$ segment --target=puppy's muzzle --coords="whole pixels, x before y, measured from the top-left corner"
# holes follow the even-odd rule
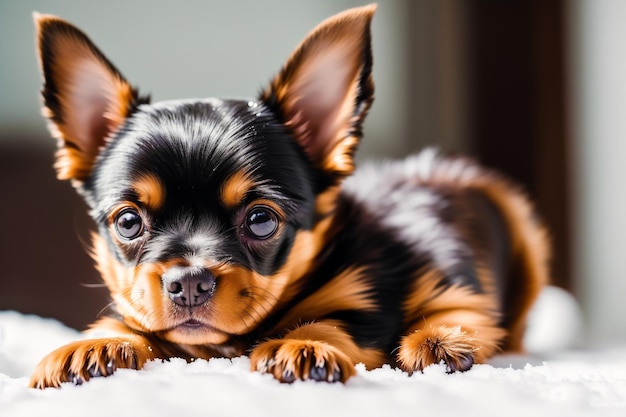
[[[168,295],[172,302],[180,306],[189,308],[198,306],[206,302],[212,295],[215,289],[216,282],[215,277],[210,271],[205,268],[187,267],[173,267],[162,275],[163,288]]]

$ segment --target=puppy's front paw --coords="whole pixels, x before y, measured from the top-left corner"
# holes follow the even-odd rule
[[[251,356],[251,370],[266,373],[270,373],[281,382],[291,383],[297,379],[333,382],[339,381],[344,382],[355,373],[354,364],[345,354],[338,349],[324,342],[308,340],[297,340],[283,339],[281,340],[272,340],[262,343],[253,350]]]
[[[58,349],[47,355],[36,367],[29,384],[33,388],[59,387],[61,383],[70,382],[79,385],[93,377],[109,376],[119,368],[141,369],[146,361],[154,358],[151,348],[146,344],[138,342],[132,339],[122,338],[108,338],[79,341],[69,344]]]
[[[468,334],[459,327],[450,327],[442,326],[420,330],[406,336],[402,339],[398,355],[398,360],[401,368],[408,372],[419,371],[430,365],[445,362],[448,373],[461,372],[469,370],[475,362],[475,355],[479,348],[476,339]]]

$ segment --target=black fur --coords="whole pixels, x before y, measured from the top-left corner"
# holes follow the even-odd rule
[[[120,260],[128,265],[151,261],[161,261],[193,252],[200,257],[237,263],[269,276],[283,264],[297,229],[310,229],[313,219],[314,194],[312,190],[316,173],[307,163],[303,153],[285,128],[263,104],[255,100],[245,101],[209,99],[200,101],[180,101],[140,106],[99,156],[91,177],[84,182],[81,192],[91,208],[91,215],[98,224],[101,236],[108,236],[108,215],[114,207],[125,201],[139,202],[133,194],[132,183],[139,175],[154,174],[165,186],[166,202],[158,213],[146,212],[150,231],[140,248],[136,245],[126,252],[117,251]],[[287,229],[282,235],[283,239],[266,247],[262,244],[251,250],[239,241],[239,215],[248,202],[261,198],[276,202],[287,216]],[[236,210],[227,210],[220,200],[221,185],[236,171],[252,172],[263,185],[256,188]],[[218,240],[194,247],[180,246],[196,230],[203,230]]]

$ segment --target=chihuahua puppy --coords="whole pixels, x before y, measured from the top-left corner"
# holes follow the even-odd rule
[[[464,159],[445,159],[430,150],[402,161],[368,165],[355,172],[354,155],[362,136],[362,125],[373,99],[370,25],[376,6],[352,9],[325,20],[307,36],[256,100],[205,99],[179,100],[149,104],[82,31],[57,17],[35,14],[40,63],[44,81],[42,93],[45,114],[58,145],[56,168],[59,179],[68,180],[85,200],[98,230],[93,235],[93,257],[114,302],[116,316],[97,320],[90,337],[57,349],[40,362],[30,380],[31,387],[58,387],[65,382],[79,383],[126,368],[140,369],[147,361],[177,357],[188,359],[249,355],[252,370],[271,374],[283,383],[298,380],[345,381],[355,374],[355,364],[362,363],[369,369],[388,363],[410,373],[442,362],[450,372],[465,371],[503,349],[520,350],[526,314],[547,277],[548,244],[544,228],[538,225],[527,197],[505,179]]]

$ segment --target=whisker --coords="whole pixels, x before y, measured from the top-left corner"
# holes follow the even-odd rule
[[[243,313],[242,312],[238,312],[237,315],[238,317],[241,321],[246,331],[250,329],[250,325],[247,324],[244,318],[241,313]],[[247,311],[243,311],[244,314],[245,313],[250,317],[254,319],[251,314]]]
[[[249,309],[245,311],[255,322],[258,322],[264,317],[257,309],[253,304],[248,305]],[[256,317],[252,314],[253,313],[255,313]]]
[[[270,315],[270,311],[266,305],[267,301],[264,297],[262,300],[258,300],[257,298],[253,297],[250,299],[255,302],[258,306],[262,308],[265,314],[264,316]],[[259,319],[261,316],[256,309],[256,308],[252,307],[255,305],[251,302],[250,307],[254,308],[255,312],[259,315]]]
[[[80,283],[79,285],[83,286],[81,287],[92,288],[108,288],[108,286],[104,283]]]
[[[259,287],[255,287],[251,286],[246,289],[246,296],[250,299],[249,307],[254,309],[260,319],[269,315],[271,311],[271,308],[275,305],[278,300],[276,296],[266,289]],[[254,306],[255,303],[262,308],[265,314],[261,315]],[[259,289],[258,293],[254,291]]]
[[[114,313],[114,310],[115,302],[113,301],[105,305],[96,315],[97,318],[100,318],[104,313],[107,309],[111,309]]]

